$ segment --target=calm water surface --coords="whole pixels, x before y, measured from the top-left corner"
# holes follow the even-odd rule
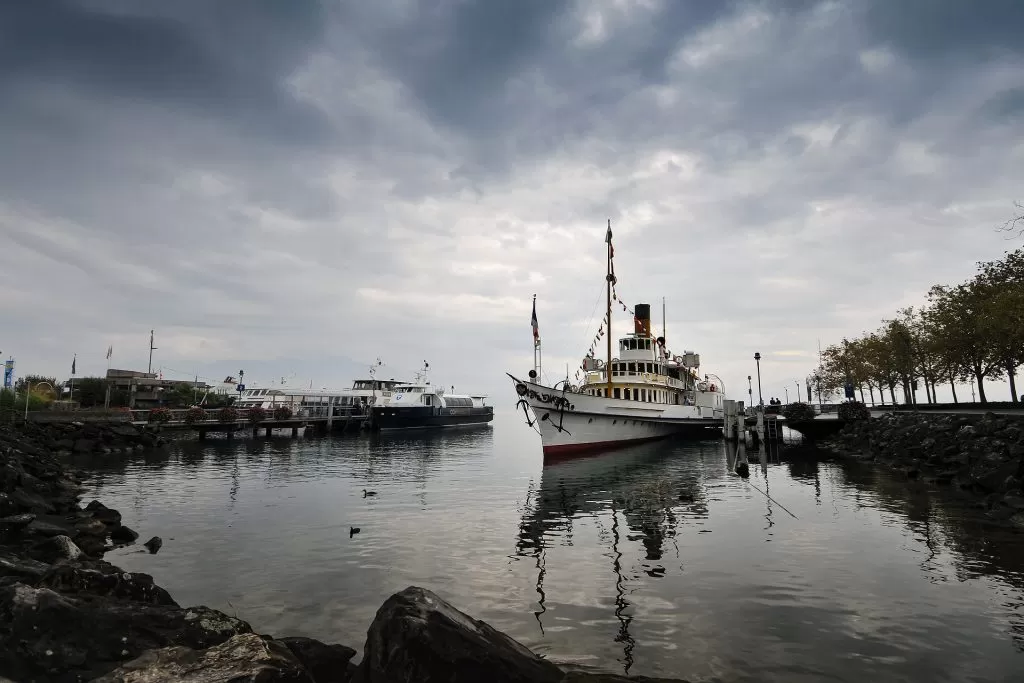
[[[732,473],[736,451],[717,441],[639,446],[603,456],[542,467],[538,438],[517,416],[498,413],[492,427],[397,436],[186,442],[124,462],[91,468],[88,494],[121,511],[127,526],[166,541],[157,556],[127,548],[107,557],[128,570],[150,572],[182,604],[207,604],[245,619],[261,632],[314,637],[360,647],[377,608],[390,594],[410,585],[424,586],[556,661],[627,673],[729,681],[1024,681],[1024,534],[986,527],[974,512],[923,484],[911,488],[882,471],[832,463],[780,462],[776,454],[751,452],[749,480]],[[363,498],[364,487],[379,495]]]

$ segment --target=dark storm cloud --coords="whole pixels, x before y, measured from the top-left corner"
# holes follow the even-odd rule
[[[1021,29],[1024,24],[1024,4],[1016,0],[978,0],[973,2],[962,0],[869,0],[864,17],[869,35],[917,61],[926,68],[934,68],[937,63],[945,65],[949,59],[987,60],[1011,53],[1024,54],[1024,44],[1021,40]]]
[[[321,140],[329,132],[315,112],[299,104],[283,89],[281,80],[305,54],[294,46],[307,46],[318,38],[321,13],[314,2],[204,2],[144,3],[56,0],[52,2],[12,2],[0,6],[0,65],[0,83],[8,103],[23,90],[58,84],[129,102],[140,100],[155,106],[166,106],[221,120],[252,134],[286,136],[308,144]]]

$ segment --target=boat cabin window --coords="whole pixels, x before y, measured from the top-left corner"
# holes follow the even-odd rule
[[[425,395],[423,399],[424,405],[432,405],[432,396],[428,395]]]
[[[472,407],[472,399],[467,397],[445,397],[445,403],[447,407]]]
[[[614,388],[614,398],[619,399],[617,398],[621,398],[621,392],[620,388]]]
[[[635,374],[636,372],[636,363],[628,363],[628,370],[629,374]]]

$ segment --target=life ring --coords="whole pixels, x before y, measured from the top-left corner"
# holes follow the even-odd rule
[[[673,361],[678,365],[682,365],[684,360],[682,356],[678,355],[677,355],[673,357]]]
[[[714,384],[710,384],[709,388],[710,392],[716,392],[716,385]]]

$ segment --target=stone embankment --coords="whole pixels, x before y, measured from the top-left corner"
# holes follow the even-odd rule
[[[427,590],[412,586],[386,600],[369,628],[360,665],[352,664],[356,649],[301,637],[276,638],[255,633],[247,622],[206,607],[182,607],[147,574],[127,572],[101,559],[113,547],[135,543],[139,534],[121,524],[121,514],[97,501],[80,507],[78,477],[55,453],[115,453],[151,445],[150,436],[127,425],[28,425],[20,428],[0,427],[0,680],[42,682],[166,683],[182,681],[197,683],[316,683],[469,682],[508,683],[656,681],[575,671],[569,673],[483,622],[472,619]],[[160,550],[159,537],[144,544],[150,553]]]
[[[981,415],[941,415],[921,413],[900,413],[869,420],[847,423],[831,445],[833,450],[846,457],[877,462],[902,471],[910,479],[921,479],[943,485],[948,485],[969,496],[995,520],[1006,521],[1024,529],[1024,417],[988,413]]]

